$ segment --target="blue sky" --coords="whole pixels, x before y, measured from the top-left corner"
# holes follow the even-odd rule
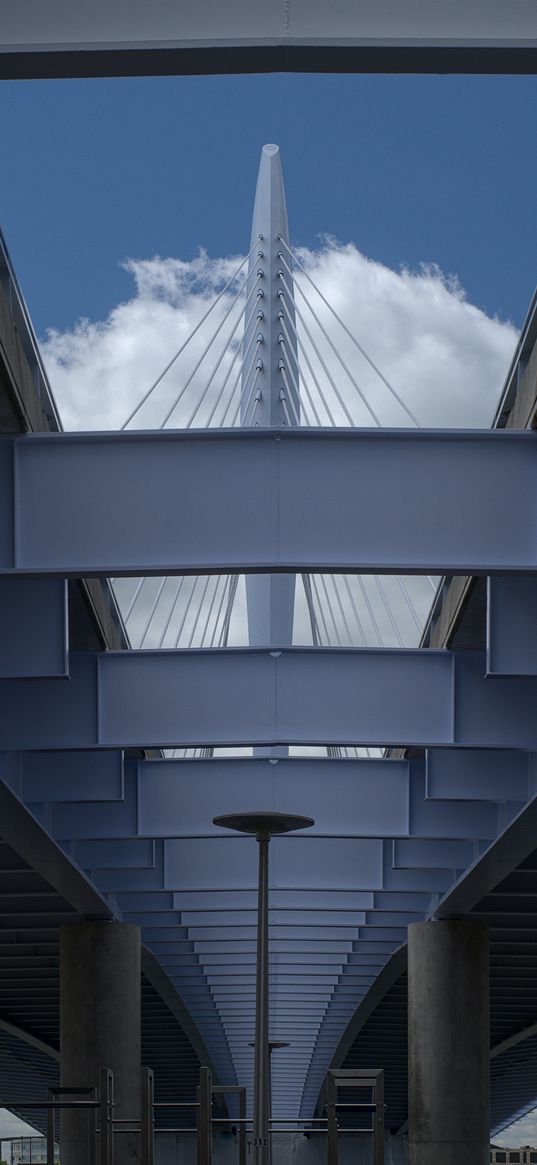
[[[120,266],[122,259],[179,256],[188,260],[202,244],[212,256],[245,252],[260,146],[274,140],[282,147],[293,241],[313,247],[322,233],[330,233],[390,267],[433,263],[458,276],[472,303],[521,325],[534,287],[536,264],[534,215],[537,178],[537,82],[536,78],[339,76],[272,75],[202,78],[154,78],[0,83],[0,107],[6,179],[0,193],[0,218],[38,333],[50,326],[69,328],[78,317],[103,318],[113,305],[130,294],[131,280]]]

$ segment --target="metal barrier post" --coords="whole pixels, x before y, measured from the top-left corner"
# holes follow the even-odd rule
[[[203,1065],[200,1069],[200,1081],[198,1089],[198,1096],[199,1106],[197,1110],[197,1165],[211,1165],[212,1151],[211,1101],[212,1097],[212,1081],[211,1070]]]
[[[327,1115],[327,1165],[337,1165],[337,1114],[336,1109],[337,1091],[337,1087],[335,1075],[330,1070],[327,1074],[326,1083],[327,1103],[326,1101]]]
[[[374,1115],[374,1165],[384,1165],[384,1071],[379,1071],[376,1076],[375,1089],[374,1095],[375,1099],[376,1107]]]
[[[113,1128],[113,1072],[107,1068],[101,1068],[99,1074],[99,1099],[100,1121],[100,1165],[113,1165],[114,1155]]]
[[[338,1132],[367,1132],[372,1134],[372,1157],[374,1165],[384,1165],[384,1074],[382,1070],[353,1070],[337,1069],[328,1071],[326,1079],[327,1111],[327,1165],[337,1165],[338,1147]],[[337,1114],[339,1109],[343,1109],[371,1114],[371,1125],[363,1129],[340,1129]],[[371,1101],[361,1102],[338,1102],[338,1088],[347,1089],[366,1088],[371,1091]]]
[[[238,1122],[239,1132],[238,1147],[239,1145],[238,1165],[246,1165],[247,1132],[246,1127],[246,1085],[219,1085],[212,1087],[212,1095],[237,1095],[239,1102],[239,1117]],[[233,1124],[231,1118],[228,1123]]]
[[[54,1109],[48,1106],[46,1117],[46,1165],[54,1165],[54,1148],[55,1144],[54,1129]],[[49,1101],[52,1097],[52,1090],[48,1087],[47,1094]]]
[[[55,1117],[57,1108],[61,1110],[81,1108],[87,1108],[88,1114],[88,1165],[96,1165],[96,1117],[97,1091],[95,1087],[78,1086],[49,1086],[47,1090],[46,1150],[46,1159],[47,1165],[54,1165],[54,1158],[56,1126]],[[76,1097],[87,1097],[88,1099],[78,1104]],[[72,1098],[72,1101],[62,1101],[62,1098]]]
[[[89,1111],[89,1161],[90,1165],[96,1165],[96,1145],[97,1123],[97,1106],[96,1103]],[[97,1091],[94,1087],[92,1090],[92,1099],[97,1100]]]
[[[154,1075],[152,1070],[144,1067],[141,1074],[141,1165],[154,1165]]]
[[[247,1132],[246,1127],[246,1086],[241,1086],[239,1094],[239,1165],[246,1165]]]

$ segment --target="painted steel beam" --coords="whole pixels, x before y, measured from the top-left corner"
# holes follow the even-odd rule
[[[79,866],[86,869],[105,868],[110,871],[120,870],[124,873],[141,872],[146,876],[155,870],[155,843],[150,839],[140,838],[136,836],[116,837],[112,840],[107,834],[93,839],[71,840],[69,847],[71,853]]]
[[[428,873],[435,868],[455,870],[462,870],[469,866],[479,853],[476,843],[469,840],[407,838],[409,839],[394,839],[392,846],[392,861],[394,870],[408,870],[425,869]]]
[[[466,798],[461,806],[456,797],[427,798],[424,763],[387,760],[335,760],[328,758],[287,758],[275,761],[262,758],[215,758],[208,760],[188,760],[129,763],[123,801],[104,810],[100,797],[70,797],[66,787],[65,803],[57,809],[49,808],[50,827],[57,837],[76,839],[104,836],[130,837],[133,833],[154,839],[197,838],[205,845],[209,838],[236,837],[219,832],[206,814],[209,803],[214,814],[220,803],[240,805],[247,802],[259,810],[268,805],[283,813],[293,812],[298,804],[316,820],[308,835],[324,838],[391,838],[412,836],[430,838],[493,838],[497,832],[496,801],[488,794],[483,800]],[[163,874],[162,846],[158,846],[158,858],[150,873],[150,885],[145,886],[136,873],[136,884],[125,889],[157,889]],[[515,797],[506,773],[500,797],[504,802]],[[45,768],[37,800],[47,804],[48,788]],[[52,781],[53,801],[59,801],[57,782]],[[455,778],[458,750],[452,750]],[[103,753],[109,770],[112,753]],[[96,774],[100,754],[93,754]]]
[[[16,579],[10,578],[0,578],[0,678],[67,676],[68,627],[67,584],[63,580],[51,578]]]
[[[401,838],[406,849],[395,849],[398,844],[359,819],[346,831],[343,823],[336,824],[331,835],[304,835],[290,847],[287,839],[274,841],[278,870],[279,904],[271,899],[271,913],[285,924],[294,912],[305,912],[306,920],[333,917],[336,922],[350,913],[354,919],[366,910],[400,911],[404,897],[412,909],[422,910],[421,896],[415,890],[443,891],[455,872],[469,864],[498,832],[497,806],[482,802],[437,801],[432,821],[417,815],[417,837]],[[207,919],[211,911],[207,904],[215,884],[214,869],[222,869],[227,895],[210,904],[217,923],[224,923],[226,911],[251,926],[256,904],[247,898],[255,878],[255,847],[246,837],[186,835],[181,815],[181,795],[168,808],[168,838],[155,842],[141,837],[135,781],[127,777],[125,804],[110,811],[110,805],[70,803],[47,806],[43,811],[50,831],[82,867],[90,871],[100,889],[121,896],[121,906],[161,912],[159,926],[167,927],[162,911],[175,920],[180,913],[184,922],[194,916]],[[329,870],[332,897],[344,888],[346,897],[335,906],[328,903],[324,912],[311,899],[318,887],[318,868]],[[371,891],[387,891],[357,903],[357,887]],[[328,779],[325,799],[329,799],[334,789]],[[448,883],[434,874],[449,872]],[[229,782],[229,797],[234,801],[233,782]],[[175,936],[161,933],[164,942]],[[206,831],[210,830],[210,818],[206,816]],[[142,844],[155,847],[147,853]],[[388,855],[387,842],[394,847]],[[126,906],[125,894],[132,906]]]
[[[531,677],[485,677],[485,653],[421,650],[302,648],[277,650],[245,649],[70,653],[70,679],[0,680],[0,749],[8,751],[211,745],[332,744],[537,749],[537,682]]]
[[[433,799],[426,796],[425,765],[416,761],[411,764],[409,828],[410,834],[416,838],[491,839],[495,837],[498,831],[498,816],[496,804],[485,801],[473,800],[466,800],[461,803],[456,799]]]
[[[366,72],[534,72],[536,40],[532,0],[507,5],[500,0],[447,0],[443,3],[424,5],[417,0],[366,0],[339,0],[336,13],[328,5],[307,0],[228,0],[224,7],[218,0],[199,0],[194,7],[185,0],[157,0],[150,6],[133,6],[130,0],[116,0],[112,6],[103,0],[48,0],[46,16],[41,0],[18,0],[4,5],[0,63],[0,75],[7,77],[42,77],[295,71]]]
[[[537,578],[533,577],[507,577],[489,578],[487,582],[487,672],[491,675],[537,676]]]
[[[122,751],[89,751],[79,750],[74,752],[63,751],[0,753],[0,776],[25,803],[85,802],[89,801],[110,802],[122,801],[124,797],[124,778],[123,755]]]
[[[537,548],[533,534],[537,521],[537,433],[530,431],[319,430],[258,431],[216,431],[101,434],[37,434],[3,438],[0,444],[0,573],[74,576],[333,570],[366,572],[495,574],[537,571]]]
[[[501,802],[511,801],[526,802],[537,788],[537,754],[522,751],[495,749],[487,750],[469,749],[433,749],[426,752],[426,798],[438,800],[453,799],[458,800]]]
[[[407,835],[409,831],[409,762],[402,760],[335,760],[328,758],[215,758],[208,760],[148,760],[137,764],[138,825],[140,833],[156,838],[170,836],[171,822],[177,822],[178,832],[184,836],[218,836],[220,832],[207,817],[207,805],[211,804],[211,813],[217,815],[233,804],[250,804],[254,810],[270,805],[278,812],[292,812],[299,803],[316,822],[312,832],[328,835],[347,835],[353,832],[352,822],[356,823],[361,836]]]
[[[66,856],[11,789],[0,779],[0,812],[2,823],[2,836],[9,838],[9,844],[32,870],[39,875],[71,906],[82,915],[103,918],[113,917],[113,912],[109,905],[81,871]],[[41,935],[36,934],[35,942],[50,941],[46,936],[46,926],[51,925],[48,919]],[[2,932],[2,943],[14,941],[7,927]],[[40,924],[35,926],[36,933]]]

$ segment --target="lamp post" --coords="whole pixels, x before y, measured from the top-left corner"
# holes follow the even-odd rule
[[[253,1121],[255,1165],[270,1165],[270,1051],[269,1026],[268,938],[268,890],[269,844],[271,836],[292,832],[312,826],[315,822],[312,818],[269,811],[256,811],[248,813],[228,814],[213,818],[214,825],[255,836],[259,846],[257,936],[256,975],[256,1001],[254,1057],[254,1108]]]
[[[289,1041],[269,1040],[269,1065],[268,1088],[268,1112],[269,1126],[272,1116],[272,1054],[274,1050],[286,1048],[290,1046]],[[249,1046],[255,1048],[255,1041],[250,1041]],[[271,1137],[273,1131],[272,1126],[270,1126]]]

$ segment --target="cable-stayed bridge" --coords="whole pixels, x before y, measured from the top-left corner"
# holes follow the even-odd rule
[[[273,1057],[273,1109],[284,1118],[309,1120],[319,1109],[327,1067],[354,1062],[387,1070],[387,1126],[397,1132],[406,1119],[404,1048],[404,952],[410,923],[476,915],[492,926],[493,1112],[498,1127],[537,1096],[533,1022],[535,703],[535,435],[534,314],[530,313],[500,406],[496,431],[423,431],[413,409],[333,312],[290,246],[278,150],[264,147],[248,255],[208,303],[205,315],[145,392],[119,434],[63,434],[8,262],[4,266],[5,391],[0,546],[3,639],[0,720],[5,831],[1,961],[6,1049],[29,1083],[58,1052],[58,932],[60,923],[110,917],[141,926],[144,948],[145,1054],[167,1094],[192,1096],[197,1061],[209,1060],[222,1083],[251,1083],[255,969],[256,842],[214,829],[214,815],[246,808],[311,814],[316,824],[302,835],[274,840],[269,904],[271,1037],[290,1044]],[[507,1092],[500,1067],[519,1055]]]

